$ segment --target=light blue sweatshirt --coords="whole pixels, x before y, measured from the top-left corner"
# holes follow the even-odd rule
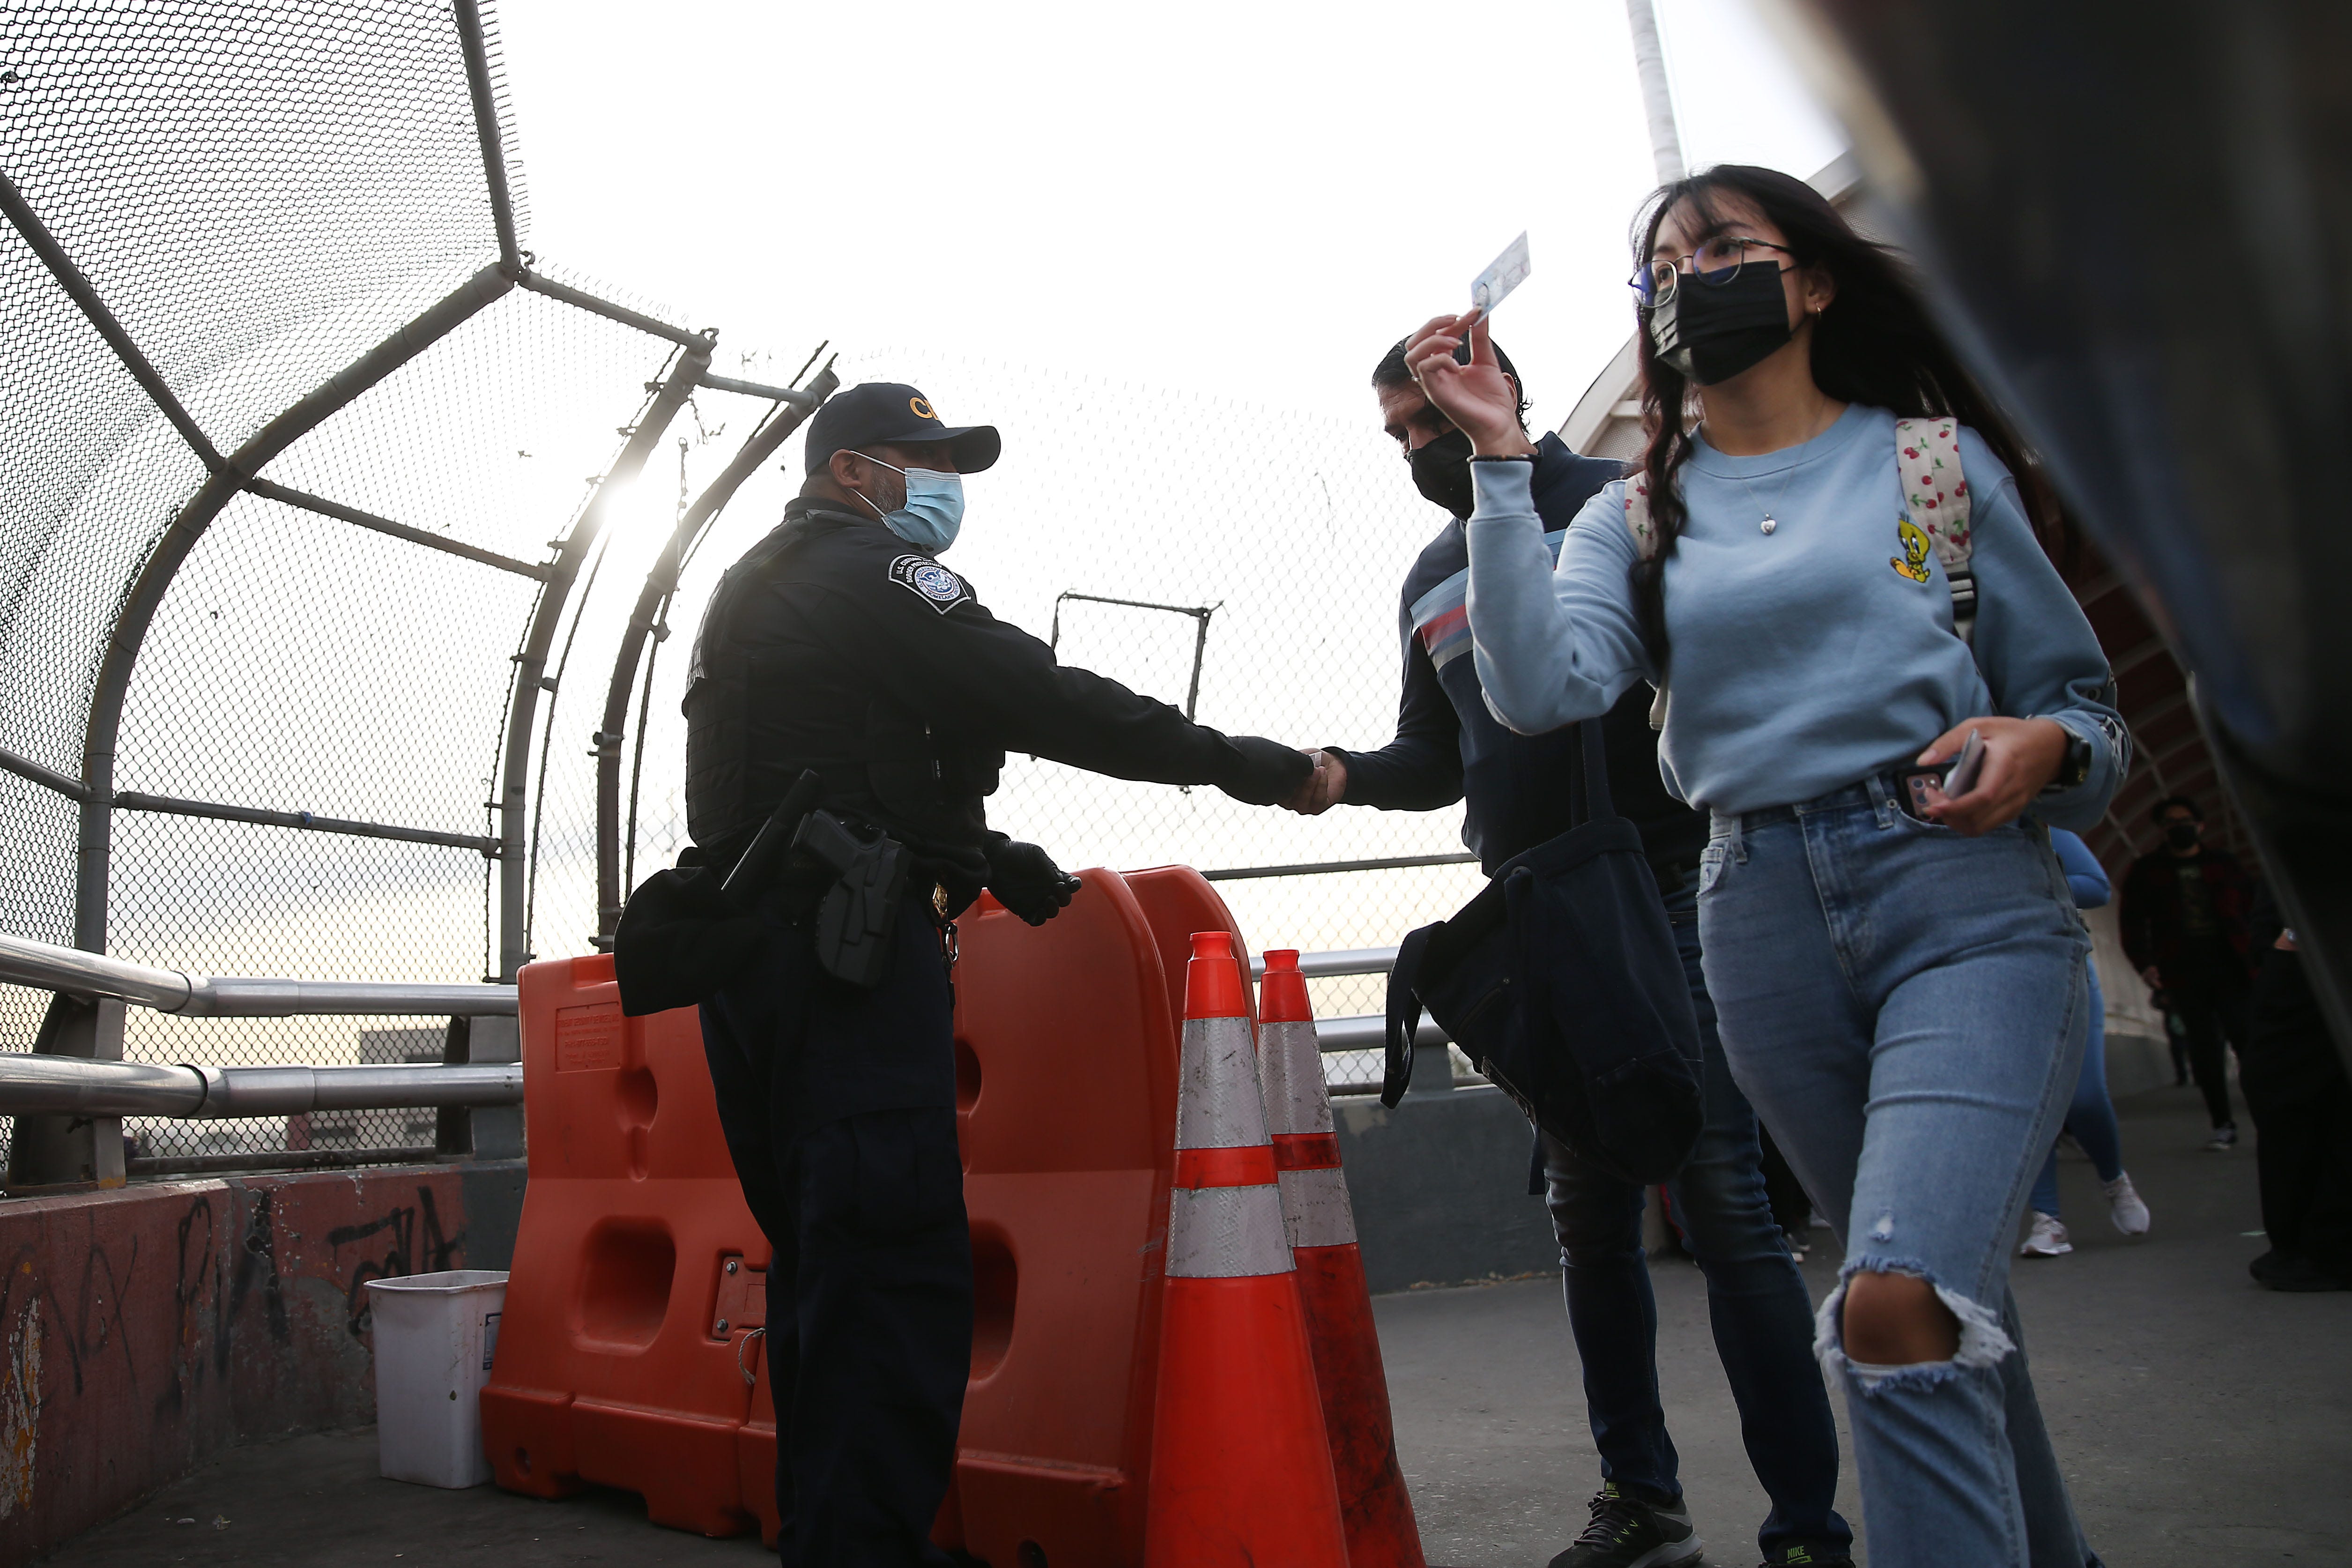
[[[2054,825],[2086,827],[2097,822],[2128,761],[2128,737],[2116,710],[2109,666],[2085,618],[2034,538],[2011,475],[1972,430],[1959,431],[1962,467],[1972,498],[1972,566],[1979,594],[1973,651],[1954,634],[1948,581],[1930,552],[1924,583],[1897,569],[1919,553],[1898,534],[1901,507],[1891,413],[1853,405],[1818,438],[1769,455],[1728,457],[1699,438],[1680,479],[1690,516],[1663,577],[1673,692],[1659,757],[1667,786],[1691,804],[1727,814],[1809,800],[1912,761],[1962,719],[1983,714],[2051,718],[2092,742],[2093,768],[2084,784],[2040,799],[2035,813]],[[1637,552],[1624,519],[1622,480],[1603,488],[1577,516],[1554,570],[1528,491],[1528,463],[1474,462],[1476,507],[1467,525],[1471,572],[1467,605],[1478,677],[1495,715],[1516,731],[1535,733],[1603,713],[1635,679],[1656,678],[1641,638],[1630,574]]]

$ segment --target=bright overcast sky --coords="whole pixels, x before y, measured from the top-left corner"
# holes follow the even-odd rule
[[[704,0],[655,6],[608,0],[502,0],[499,13],[532,212],[530,244],[542,256],[677,307],[722,332],[719,369],[747,349],[770,350],[785,375],[822,337],[846,350],[919,347],[1336,413],[1371,408],[1364,384],[1381,350],[1425,316],[1465,304],[1469,280],[1520,229],[1530,231],[1534,273],[1496,318],[1546,423],[1557,424],[1629,331],[1627,222],[1653,177],[1622,0],[1496,4],[1464,12],[1358,1],[1206,0],[1184,7],[907,3],[890,6]],[[1751,161],[1809,175],[1843,147],[1740,0],[1658,0],[1676,107],[1690,162]],[[989,409],[949,407],[950,420],[989,418]]]

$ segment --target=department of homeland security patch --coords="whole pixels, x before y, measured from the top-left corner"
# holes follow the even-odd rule
[[[970,591],[959,575],[925,554],[908,553],[895,558],[888,568],[889,577],[917,595],[941,615],[972,597]]]

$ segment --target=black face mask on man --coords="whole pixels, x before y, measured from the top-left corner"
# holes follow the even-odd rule
[[[1647,325],[1652,345],[1659,360],[1700,386],[1728,380],[1757,364],[1784,344],[1791,336],[1780,270],[1770,264],[1744,265],[1731,281],[1718,286],[1685,277],[1670,298],[1650,310]]]
[[[1457,427],[1412,450],[1408,456],[1413,484],[1423,496],[1456,517],[1467,517],[1475,508],[1475,492],[1469,466],[1474,448],[1467,434]]]
[[[2164,836],[2172,848],[2185,850],[2197,844],[2200,837],[2199,826],[2194,821],[2167,824]]]

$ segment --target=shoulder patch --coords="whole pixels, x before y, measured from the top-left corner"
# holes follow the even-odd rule
[[[918,553],[906,553],[894,558],[888,568],[888,577],[909,590],[942,615],[960,604],[972,600],[968,585],[953,572],[929,556]]]

